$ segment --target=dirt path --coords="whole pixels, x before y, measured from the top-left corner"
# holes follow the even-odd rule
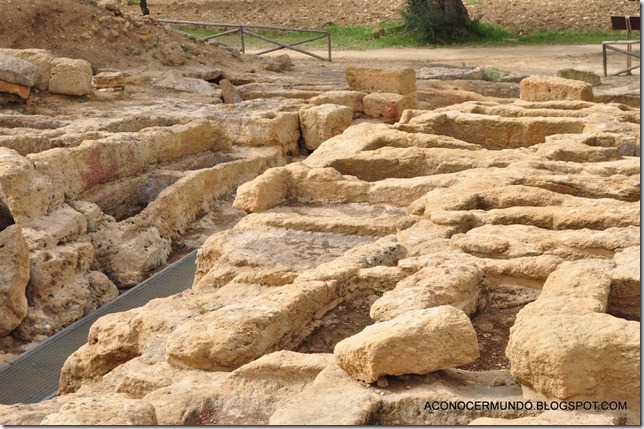
[[[332,50],[333,65],[348,65],[358,63],[380,64],[384,63],[410,66],[414,68],[440,64],[455,66],[469,66],[491,68],[522,74],[541,74],[552,75],[561,69],[572,68],[594,72],[601,76],[603,72],[601,45],[555,45],[506,47],[446,48],[425,49],[415,48],[369,50]],[[610,54],[608,59],[609,73],[622,69],[625,65],[624,56],[617,54]],[[324,63],[289,50],[288,55],[297,60],[313,65],[317,62],[319,67],[329,67],[328,63]],[[326,56],[326,51],[312,51],[320,55]],[[285,52],[277,51],[276,56]],[[634,72],[639,75],[639,69]]]

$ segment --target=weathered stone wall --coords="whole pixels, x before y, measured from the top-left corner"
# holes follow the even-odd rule
[[[118,295],[118,289],[135,285],[146,278],[149,272],[165,263],[171,251],[171,242],[182,234],[190,224],[205,214],[223,197],[232,193],[242,183],[252,179],[268,168],[282,165],[284,161],[282,147],[233,148],[231,139],[218,121],[180,109],[155,117],[149,112],[132,111],[105,119],[88,116],[68,116],[64,121],[40,116],[29,116],[0,120],[0,125],[8,130],[0,145],[22,148],[23,155],[5,147],[0,147],[0,203],[10,224],[15,223],[28,248],[26,273],[8,257],[5,272],[22,271],[25,279],[8,283],[11,304],[3,313],[8,322],[6,327],[14,337],[27,341],[44,339]],[[218,118],[219,112],[211,112],[209,116]]]

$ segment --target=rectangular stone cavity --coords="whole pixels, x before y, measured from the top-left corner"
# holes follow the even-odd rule
[[[181,173],[172,173],[167,172],[159,174],[147,174],[110,183],[94,189],[89,193],[81,196],[81,199],[87,201],[97,204],[103,212],[114,217],[118,222],[136,215],[146,208],[151,201],[154,201],[163,190],[174,183],[181,177]]]

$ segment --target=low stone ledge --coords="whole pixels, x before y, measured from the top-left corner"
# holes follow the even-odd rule
[[[60,58],[54,58],[51,63],[49,87],[49,92],[57,94],[79,96],[87,95],[91,92],[92,73],[92,69],[91,65],[88,61],[80,59]]]
[[[520,96],[521,100],[539,102],[557,100],[573,100],[594,101],[594,96],[591,84],[577,80],[546,76],[532,76],[521,81],[520,86]]]
[[[332,104],[343,105],[352,108],[354,118],[359,117],[363,112],[363,99],[366,94],[365,92],[357,91],[327,91],[311,99],[310,103],[314,105]]]
[[[414,70],[409,68],[384,69],[364,67],[346,67],[346,76],[350,89],[355,91],[395,93],[403,95],[413,93],[416,89],[416,75]]]
[[[404,95],[393,93],[373,93],[366,95],[363,99],[363,104],[364,112],[366,116],[382,120],[387,123],[393,123],[399,120],[405,110],[414,108],[416,104],[416,97],[415,93]]]
[[[300,110],[300,123],[305,144],[308,149],[313,150],[317,149],[323,142],[335,136],[340,134],[352,124],[353,111],[350,107],[331,104],[324,104]]]

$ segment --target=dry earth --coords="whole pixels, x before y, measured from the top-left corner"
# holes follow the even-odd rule
[[[296,1],[282,0],[245,0],[232,2],[224,0],[154,0],[149,3],[153,16],[158,17],[222,23],[244,23],[265,24],[304,28],[319,28],[327,24],[376,24],[399,19],[401,7],[405,4],[400,0],[389,1],[383,0],[331,0],[323,2],[311,0]],[[533,1],[529,0],[470,0],[464,2],[471,17],[512,29],[519,33],[540,28],[590,30],[610,28],[609,15],[639,15],[639,3],[631,0],[572,0],[563,2],[556,0]],[[138,13],[137,6],[124,6],[131,13]]]
[[[349,67],[368,64],[363,58],[326,64],[287,58],[258,59],[208,45],[198,45],[151,20],[141,18],[135,6],[97,7],[80,0],[35,0],[27,4],[6,0],[11,7],[0,31],[0,48],[44,48],[50,51],[0,51],[39,64],[28,101],[4,94],[0,123],[0,246],[3,264],[1,359],[9,359],[131,286],[189,249],[200,247],[196,283],[186,292],[98,320],[84,345],[65,363],[58,397],[36,405],[0,406],[2,424],[487,424],[478,418],[525,418],[524,422],[587,424],[639,423],[639,204],[640,186],[639,81],[632,77],[609,78],[594,87],[578,80],[527,79],[510,63],[507,68],[441,67],[433,62],[390,60],[411,69],[386,73]],[[426,412],[425,401],[484,399],[501,401],[598,399],[629,401],[627,413]],[[388,3],[345,1],[339,16],[307,21],[320,4],[284,3],[276,25],[317,26],[328,22],[377,22],[396,12]],[[243,12],[265,22],[275,8],[256,1],[207,4],[151,1],[153,17],[172,10],[172,17],[240,21]],[[483,0],[467,7],[503,24],[515,6],[523,28],[570,17],[573,10],[554,2],[503,2],[505,7]],[[601,29],[604,15],[632,12],[633,2],[584,2],[582,19]],[[87,79],[95,83],[83,94],[61,93],[48,66],[61,74],[63,65],[74,70],[68,84]],[[553,76],[562,65],[561,57],[544,58]],[[57,57],[84,58],[92,64],[65,61]]]

